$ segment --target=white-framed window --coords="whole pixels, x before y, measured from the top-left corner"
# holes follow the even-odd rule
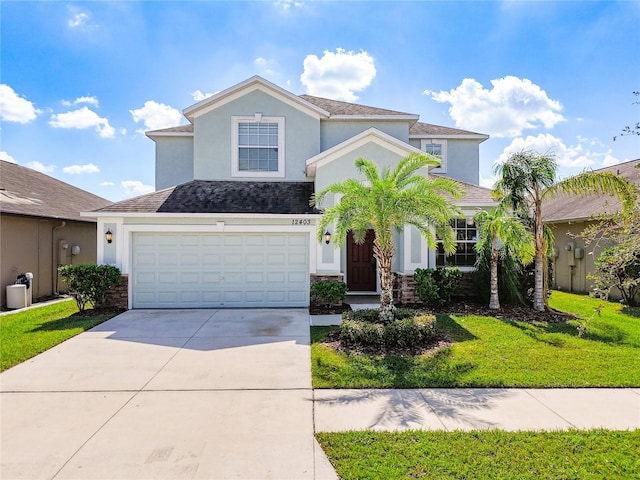
[[[421,150],[426,152],[437,157],[441,162],[441,166],[430,170],[435,173],[447,173],[447,140],[443,139],[421,139]]]
[[[236,177],[284,177],[284,139],[285,121],[284,117],[266,117],[258,113],[253,116],[232,116],[232,175]]]
[[[450,224],[454,230],[456,239],[456,252],[451,255],[446,255],[441,242],[438,242],[436,253],[436,266],[474,267],[476,260],[477,227],[472,217],[467,218],[460,218],[451,220]]]

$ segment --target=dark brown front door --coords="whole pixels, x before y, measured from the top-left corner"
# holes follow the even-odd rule
[[[351,230],[348,234],[347,239],[347,282],[348,290],[354,292],[374,292],[377,290],[376,285],[376,264],[373,253],[373,244],[375,236],[373,230],[368,230],[364,242],[360,244],[355,243]]]

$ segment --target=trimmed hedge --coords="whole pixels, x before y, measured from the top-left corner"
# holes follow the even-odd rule
[[[380,309],[359,309],[350,311],[343,312],[342,317],[343,320],[351,320],[375,323],[384,323],[379,319]],[[395,320],[403,319],[415,316],[417,311],[405,308],[398,308],[394,310],[394,316]]]
[[[363,320],[343,319],[340,328],[340,339],[345,347],[354,347],[367,351],[396,350],[414,352],[434,341],[436,337],[435,322],[435,315],[417,315],[398,319],[386,324]]]

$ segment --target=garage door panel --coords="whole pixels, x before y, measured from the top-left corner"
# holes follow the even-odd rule
[[[149,232],[133,234],[132,273],[133,308],[204,308],[227,307],[273,307],[308,306],[309,277],[308,272],[308,234],[225,234],[218,233],[204,234],[198,233],[170,234]]]

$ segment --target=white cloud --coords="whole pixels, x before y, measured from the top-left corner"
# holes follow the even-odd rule
[[[306,56],[303,63],[304,71],[300,78],[301,82],[306,88],[308,94],[352,102],[359,98],[354,94],[363,90],[371,84],[376,75],[376,69],[374,63],[374,58],[365,51],[355,52],[337,48],[335,52],[325,50],[321,59],[312,54]]]
[[[88,104],[93,106],[97,108],[99,107],[99,102],[97,98],[93,96],[84,96],[76,98],[74,101],[63,100],[61,103],[66,106],[70,106],[82,104]]]
[[[23,97],[18,95],[11,87],[5,84],[0,84],[0,117],[3,121],[20,123],[25,124],[35,119],[41,111],[35,108],[33,103]]]
[[[109,181],[99,182],[99,186],[113,186],[116,184],[114,183]]]
[[[75,6],[67,6],[67,10],[69,15],[67,21],[67,26],[71,29],[79,30],[80,31],[84,31],[97,28],[98,25],[94,22],[91,12],[84,10],[82,10]]]
[[[480,176],[480,181],[479,183],[481,187],[492,189],[495,184],[497,180],[497,176],[493,175],[491,175],[487,178],[483,177],[481,173]]]
[[[42,163],[38,161],[33,161],[25,164],[25,167],[35,170],[42,173],[47,174],[51,173],[55,170],[55,166],[53,165],[46,166]]]
[[[100,137],[105,138],[114,138],[115,134],[115,129],[110,126],[108,119],[100,117],[99,115],[85,106],[79,109],[59,114],[53,114],[49,123],[53,128],[74,129],[83,129],[94,128]]]
[[[155,190],[153,186],[144,184],[143,182],[135,180],[126,180],[121,182],[121,185],[124,189],[124,197],[127,198],[141,195],[153,192]]]
[[[181,117],[181,113],[176,109],[164,104],[150,100],[145,102],[144,107],[134,110],[130,110],[133,120],[137,123],[142,121],[146,130],[154,130],[176,126],[180,123]]]
[[[4,151],[0,151],[0,160],[2,160],[11,163],[17,164],[17,162],[11,155]]]
[[[219,92],[209,93],[204,93],[200,90],[197,90],[191,93],[191,94],[194,100],[197,102],[201,101],[214,95]]]
[[[450,104],[449,113],[458,127],[488,133],[496,137],[513,137],[521,135],[523,130],[544,127],[549,129],[566,119],[559,113],[563,108],[559,101],[550,99],[544,90],[529,80],[511,76],[491,81],[493,89],[486,89],[475,79],[467,78],[457,87],[448,92],[444,91],[436,92],[425,90],[425,94],[437,102]]]
[[[549,152],[555,155],[560,170],[565,173],[572,169],[574,170],[595,169],[620,163],[620,160],[611,155],[611,150],[597,151],[599,147],[604,147],[598,139],[593,139],[578,137],[576,145],[566,145],[563,139],[547,134],[540,134],[536,136],[519,137],[513,140],[504,150],[497,161],[502,164],[511,154],[526,150],[544,153]]]
[[[62,168],[63,173],[76,175],[77,174],[86,174],[97,173],[101,171],[97,166],[92,163],[81,165],[73,165]]]
[[[300,1],[290,0],[278,0],[272,3],[277,8],[287,11],[291,10],[292,6],[294,8],[302,8],[304,7],[304,3]]]
[[[259,57],[254,60],[254,64],[262,73],[262,74],[270,76],[275,74],[278,65],[277,61],[265,59],[264,57]]]

